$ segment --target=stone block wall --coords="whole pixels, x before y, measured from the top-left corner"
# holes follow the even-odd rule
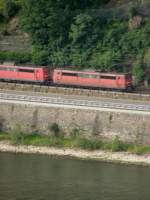
[[[48,134],[50,125],[57,123],[63,130],[66,134],[70,134],[74,129],[80,130],[80,134],[83,134],[89,136],[98,136],[104,139],[111,140],[117,135],[122,141],[132,143],[137,142],[143,144],[150,144],[150,115],[141,114],[129,113],[106,111],[101,111],[81,109],[46,107],[42,106],[29,105],[6,103],[0,103],[0,129],[10,130],[14,129],[17,124],[20,124],[22,129],[29,133],[32,132],[38,132],[44,134]]]
[[[25,37],[21,35],[20,36],[18,35],[1,36],[0,34],[0,51],[16,52],[31,52],[31,45],[28,37]]]

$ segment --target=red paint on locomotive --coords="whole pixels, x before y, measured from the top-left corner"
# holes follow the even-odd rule
[[[73,70],[55,69],[50,72],[49,68],[43,67],[28,67],[18,66],[4,65],[0,65],[0,80],[15,81],[19,81],[41,83],[46,83],[44,82],[50,83],[50,82],[54,84],[70,86],[92,87],[98,88],[102,88],[119,89],[124,90],[130,88],[132,88],[132,75],[128,73],[124,74],[108,73],[102,73],[94,71],[77,71]]]
[[[39,82],[43,83],[49,81],[49,70],[47,68],[39,67],[30,67],[16,66],[0,65],[0,78],[1,80],[5,80],[12,81],[12,80],[17,81],[22,81],[35,82]]]
[[[85,86],[99,88],[103,88],[122,89],[127,89],[132,87],[132,75],[128,73],[125,74],[101,73],[93,71],[75,71],[58,69],[54,69],[52,79],[53,83],[57,84],[77,86]]]

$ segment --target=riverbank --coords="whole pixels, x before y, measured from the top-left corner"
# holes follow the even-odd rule
[[[128,164],[134,164],[139,165],[150,166],[150,154],[138,155],[126,152],[114,152],[98,150],[91,151],[85,150],[73,149],[65,148],[45,147],[40,147],[29,145],[13,145],[8,141],[0,141],[0,152],[9,152],[16,153],[35,154],[40,154],[53,156],[53,155],[57,156],[66,157],[70,157],[82,159],[86,159],[102,161],[111,162],[121,163]]]

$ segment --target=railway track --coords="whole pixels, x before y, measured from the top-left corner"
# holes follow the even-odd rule
[[[0,98],[1,100],[14,101],[26,102],[39,103],[45,104],[62,105],[75,106],[79,107],[96,108],[103,108],[119,110],[123,110],[138,111],[142,111],[150,113],[150,105],[142,104],[125,103],[119,102],[103,101],[97,101],[74,99],[67,98],[61,97],[53,97],[26,95],[21,95],[9,93],[0,93]]]
[[[138,88],[137,89],[136,88],[134,92],[133,90],[133,93],[137,93],[146,94],[150,95],[150,88],[148,89],[142,88],[144,89]]]
[[[137,100],[146,101],[150,101],[150,89],[144,90],[144,91],[140,89],[140,90],[135,91],[132,93],[112,91],[94,90],[90,89],[72,88],[65,87],[51,86],[38,85],[24,84],[12,83],[0,82],[0,89],[4,90],[8,90],[27,91],[35,92],[50,93],[57,93],[71,95],[81,95],[85,96],[102,97],[118,99],[126,99]]]

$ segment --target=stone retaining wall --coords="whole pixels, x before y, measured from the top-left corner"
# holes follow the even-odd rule
[[[0,34],[0,51],[16,52],[31,52],[31,45],[28,37],[25,37],[21,35],[17,35],[1,36]]]
[[[57,123],[63,130],[66,134],[70,134],[72,132],[76,130],[80,135],[94,136],[94,135],[110,140],[116,136],[118,136],[122,141],[127,142],[136,142],[144,144],[150,144],[150,115],[141,114],[112,112],[87,110],[66,108],[48,107],[41,106],[6,103],[0,102],[0,129],[11,130],[15,128],[17,124],[20,124],[22,129],[23,129],[27,132],[39,132],[45,134],[49,133],[49,128],[53,123]]]

